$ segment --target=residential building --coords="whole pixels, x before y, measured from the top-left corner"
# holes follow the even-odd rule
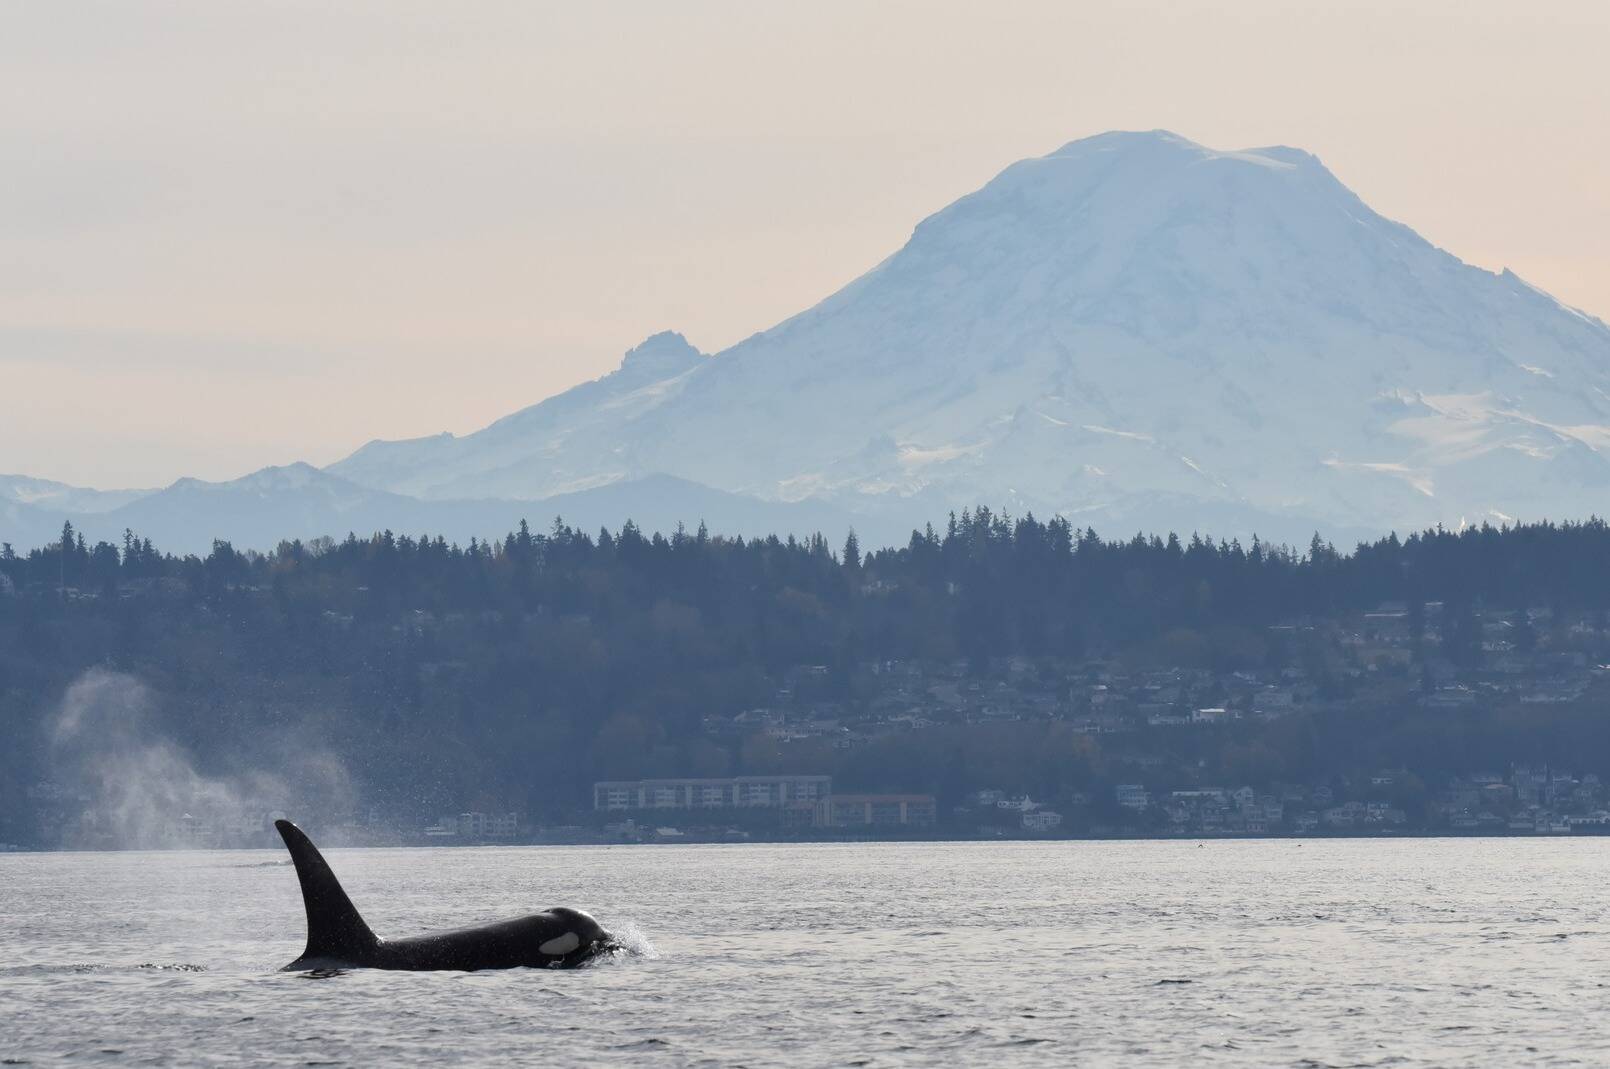
[[[1120,807],[1139,810],[1147,808],[1151,802],[1150,794],[1143,785],[1133,784],[1118,785],[1115,789],[1116,802]]]
[[[1052,831],[1061,825],[1063,819],[1060,813],[1049,810],[1040,809],[1035,811],[1023,812],[1021,819],[1022,826],[1026,831],[1045,832]]]
[[[602,781],[594,784],[594,810],[601,811],[660,809],[785,808],[794,803],[804,802],[813,804],[831,793],[831,777],[815,775],[753,776],[725,778],[660,779],[635,781]]]
[[[936,803],[933,795],[832,795],[819,801],[816,806],[816,827],[923,826],[933,826],[936,818]]]
[[[514,838],[518,831],[519,821],[516,813],[489,814],[482,812],[466,812],[461,814],[443,816],[436,824],[425,829],[425,834],[432,838],[503,839]]]

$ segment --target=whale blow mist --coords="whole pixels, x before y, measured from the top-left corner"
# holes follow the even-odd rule
[[[252,754],[223,754],[208,767],[160,726],[160,699],[144,682],[129,674],[98,668],[86,672],[70,685],[46,726],[55,787],[64,798],[60,839],[64,846],[122,849],[261,844],[271,832],[270,817],[289,805],[320,814],[349,814],[357,803],[354,781],[343,761],[325,747],[301,745]]]

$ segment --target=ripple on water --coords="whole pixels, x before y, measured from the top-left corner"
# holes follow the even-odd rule
[[[208,971],[208,966],[194,963],[142,963],[134,964],[76,962],[59,964],[16,965],[0,967],[0,978],[8,977],[45,976],[104,973],[137,973],[141,972],[174,973],[199,973]]]
[[[1610,942],[1601,889],[1610,839],[1284,843],[866,844],[824,847],[698,847],[344,851],[332,860],[377,931],[422,930],[522,913],[534,902],[571,902],[605,918],[623,948],[579,970],[435,975],[346,970],[338,982],[307,985],[262,963],[290,960],[302,939],[301,903],[279,857],[221,863],[219,855],[171,854],[155,867],[94,854],[0,856],[3,1033],[8,1064],[85,1060],[229,1062],[248,1049],[261,1064],[398,1064],[424,1061],[582,1066],[635,1057],[645,1064],[920,1065],[988,1060],[993,1069],[1060,1063],[1394,1065],[1610,1064],[1610,1044],[1595,1025],[1610,1008],[1596,968]]]

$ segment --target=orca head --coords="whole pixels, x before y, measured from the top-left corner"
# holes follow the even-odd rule
[[[540,953],[557,965],[575,965],[617,946],[614,937],[586,912],[567,907],[557,907],[545,911],[561,923],[559,933],[544,941],[538,948]]]

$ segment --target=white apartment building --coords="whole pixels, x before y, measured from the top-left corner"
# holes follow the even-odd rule
[[[814,803],[831,794],[831,776],[786,775],[782,776],[750,776],[726,778],[660,779],[633,781],[602,781],[594,784],[594,808],[598,811],[653,809],[690,810],[732,808],[781,808],[801,802]]]

